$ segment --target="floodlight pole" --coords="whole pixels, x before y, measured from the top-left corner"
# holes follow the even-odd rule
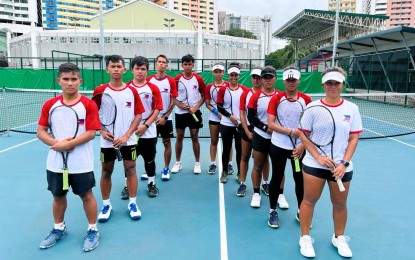
[[[72,17],[69,19],[73,22],[75,22],[75,29],[74,27],[75,31],[75,53],[78,53],[77,38],[77,22],[81,19],[77,17]]]
[[[337,48],[338,37],[339,31],[339,18],[340,4],[340,0],[337,0],[336,3],[336,9],[335,22],[333,40],[333,44],[332,61],[332,66],[335,66],[335,59]]]
[[[164,18],[164,21],[168,23],[163,25],[168,28],[168,55],[170,59],[171,57],[170,58],[171,55],[171,27],[174,27],[175,24],[171,23],[175,20],[174,18],[168,19],[169,18]]]
[[[103,17],[103,13],[102,0],[99,0],[99,13],[100,31],[100,35],[99,39],[100,45],[100,54],[102,57],[102,67],[104,70],[106,66],[105,57],[105,53],[104,38],[104,34]]]

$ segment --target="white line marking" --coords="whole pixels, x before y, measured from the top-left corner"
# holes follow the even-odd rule
[[[14,146],[7,148],[3,150],[0,150],[0,153],[7,152],[5,151],[11,150],[18,147],[32,142],[38,140],[38,138],[37,138],[30,140]]]
[[[220,221],[220,242],[221,256],[221,260],[228,260],[228,251],[227,240],[226,219],[225,203],[224,194],[224,184],[220,182],[220,176],[222,172],[222,161],[221,140],[219,137],[219,141],[217,146],[217,150],[218,172],[219,194],[219,199]]]
[[[386,137],[386,138],[397,142],[410,147],[415,148],[415,145],[412,145],[408,143],[406,143],[397,139],[390,137]],[[367,131],[371,132],[380,136],[385,136],[381,134],[372,130],[371,130],[364,128],[365,131]]]

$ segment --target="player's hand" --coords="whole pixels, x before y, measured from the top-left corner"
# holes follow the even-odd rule
[[[301,132],[299,131],[301,130],[296,129],[292,129],[292,137],[298,138],[299,137]]]
[[[239,124],[239,123],[235,116],[233,115],[232,115],[229,117],[232,123],[236,126],[240,125]]]
[[[297,147],[292,151],[292,157],[297,158],[301,158],[302,154],[303,156],[304,151],[304,147],[305,146],[301,145]]]
[[[344,164],[341,163],[339,164],[332,170],[333,176],[336,180],[338,179],[342,179],[345,173],[347,168]]]
[[[140,136],[144,134],[147,129],[148,128],[144,125],[139,125],[136,130],[135,133],[136,135]]]
[[[126,144],[129,138],[128,136],[122,136],[114,140],[112,144],[114,145],[112,146],[119,148],[123,146],[125,144]]]
[[[113,142],[114,138],[113,134],[112,134],[109,132],[102,130],[101,129],[100,133],[104,140],[111,142]]]
[[[332,169],[336,167],[336,165],[334,161],[329,157],[324,156],[320,155],[317,160],[317,162],[321,165],[325,167],[330,168]]]
[[[156,124],[157,126],[161,125],[165,125],[166,121],[167,121],[164,117],[160,117],[162,118],[159,118],[156,120]]]
[[[188,111],[189,109],[189,113],[193,113],[192,114],[196,113],[197,109],[196,107],[189,107]]]
[[[67,151],[69,152],[74,149],[73,148],[70,143],[70,140],[74,139],[72,138],[67,138],[65,139],[57,140],[57,142],[50,148],[54,150],[54,151],[61,152]]]
[[[252,132],[248,130],[249,131],[245,131],[246,134],[250,141],[251,140],[252,142],[253,137],[253,133]]]
[[[185,110],[189,110],[190,106],[183,103],[179,103],[179,106],[177,106],[181,109]]]

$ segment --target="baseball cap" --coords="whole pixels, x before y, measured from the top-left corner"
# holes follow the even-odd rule
[[[283,80],[292,79],[300,80],[299,79],[301,78],[301,74],[300,71],[299,71],[295,69],[290,69],[283,72]]]
[[[225,69],[223,65],[221,64],[215,64],[212,69],[212,71],[219,69],[219,70],[224,71]]]
[[[322,77],[322,82],[323,84],[330,80],[333,80],[337,82],[344,82],[345,80],[345,76],[341,73],[337,71],[332,71],[330,72],[329,72]]]
[[[257,69],[259,68],[255,69],[252,70],[250,75],[252,76],[253,75],[261,76],[261,69]]]
[[[261,77],[265,76],[266,75],[271,75],[275,77],[277,76],[276,70],[274,68],[270,67],[267,67],[261,70]]]

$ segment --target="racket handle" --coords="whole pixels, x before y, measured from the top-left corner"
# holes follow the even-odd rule
[[[294,158],[295,168],[295,172],[298,173],[300,172],[300,163],[298,158],[296,157]]]
[[[137,143],[138,142],[140,138],[140,137],[137,133],[136,138]]]
[[[122,156],[119,148],[114,148],[115,150],[117,160],[120,161],[122,160]]]
[[[340,192],[344,192],[345,190],[345,188],[341,179],[338,179],[336,180],[339,188]]]
[[[68,169],[63,169],[63,188],[61,189],[65,190],[68,190],[69,188],[69,176]]]
[[[195,122],[199,122],[199,120],[195,114],[193,113],[191,113],[195,121]]]

